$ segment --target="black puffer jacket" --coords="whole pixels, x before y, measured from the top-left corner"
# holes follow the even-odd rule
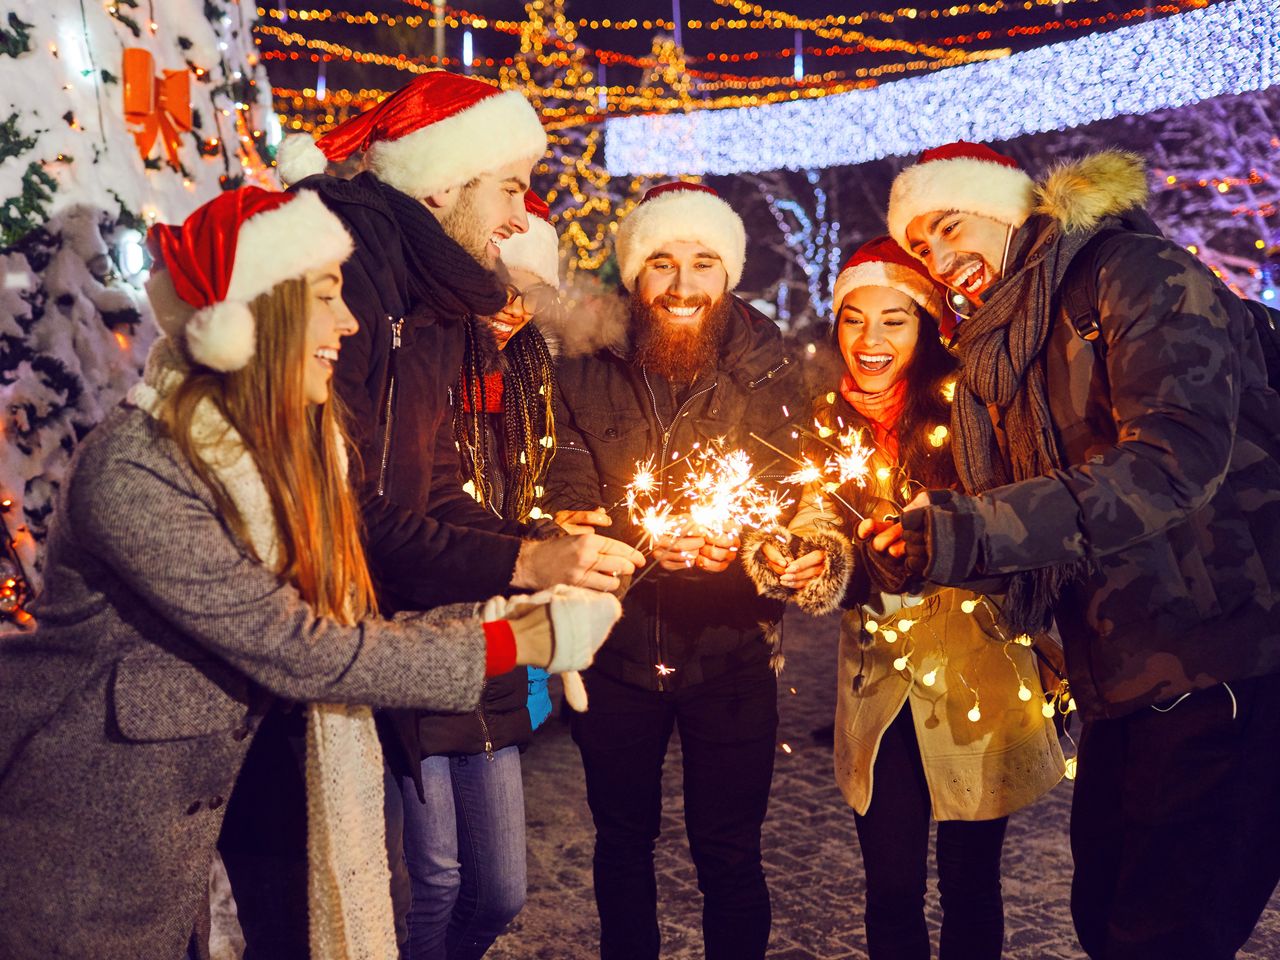
[[[736,297],[717,367],[700,375],[678,403],[666,381],[634,364],[620,352],[609,350],[564,361],[558,369],[557,430],[559,448],[546,483],[548,509],[608,507],[620,501],[639,461],[669,462],[673,452],[684,455],[697,443],[724,437],[726,447],[747,449],[760,473],[776,477],[790,472],[792,466],[749,436],[753,432],[784,450],[798,449],[792,434],[792,417],[805,408],[799,366],[786,352],[776,325]],[[653,571],[624,596],[624,616],[596,657],[594,669],[632,685],[655,690],[670,690],[692,686],[748,661],[768,659],[782,610],[780,602],[760,597],[739,563],[721,573]],[[608,534],[636,545],[642,533],[630,523],[624,507],[614,507]]]

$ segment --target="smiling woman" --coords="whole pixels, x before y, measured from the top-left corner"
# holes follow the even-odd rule
[[[304,380],[304,393],[309,404],[326,403],[330,394],[330,384],[339,355],[341,339],[354,333],[357,328],[357,322],[341,296],[341,262],[337,262],[308,272],[305,278],[307,293],[306,313],[308,317],[304,354],[305,369]]]
[[[378,620],[337,406],[329,398],[332,361],[356,322],[342,305],[338,269],[353,247],[345,229],[313,193],[281,194],[248,187],[221,194],[179,226],[157,225],[151,235],[159,265],[148,290],[165,335],[152,347],[144,380],[79,446],[52,526],[35,633],[0,637],[0,848],[6,852],[0,883],[0,956],[22,960],[65,954],[170,959],[182,955],[195,922],[228,801],[258,731],[275,703],[305,704],[310,880],[310,956],[317,960],[396,953],[385,842],[382,754],[369,705],[455,711],[474,708],[487,676],[505,673],[517,664],[583,669],[620,611],[614,598],[563,587],[509,606],[503,597]],[[245,898],[241,914],[276,907]]]

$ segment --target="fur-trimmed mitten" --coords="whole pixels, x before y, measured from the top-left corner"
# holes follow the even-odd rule
[[[833,530],[808,529],[796,534],[778,526],[743,533],[740,554],[744,567],[761,595],[776,599],[790,600],[810,615],[821,615],[839,609],[854,568],[853,550],[850,541],[842,534]],[[799,590],[786,587],[769,567],[762,553],[763,546],[771,540],[788,560],[822,549],[826,557],[822,572]]]

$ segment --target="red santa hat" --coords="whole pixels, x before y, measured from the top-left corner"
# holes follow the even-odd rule
[[[559,240],[555,229],[549,222],[550,211],[547,203],[530,189],[525,195],[525,207],[528,214],[528,230],[524,233],[518,233],[499,241],[500,258],[507,268],[520,268],[530,271],[542,281],[553,287],[559,287]]]
[[[936,321],[941,322],[947,314],[946,289],[933,280],[920,262],[909,254],[890,236],[881,236],[865,244],[851,256],[836,279],[833,296],[833,306],[837,314],[845,297],[855,289],[873,286],[884,287],[899,291],[915,302]]]
[[[184,337],[192,360],[224,373],[243,368],[254,354],[256,325],[248,304],[283,281],[304,276],[310,270],[347,259],[354,244],[338,217],[325,207],[318,194],[310,191],[282,193],[249,186],[225,192],[194,211],[181,226],[158,224],[152,227],[147,240],[154,257],[165,266],[154,278],[170,285],[179,302],[166,309],[157,301],[157,320],[166,334],[176,339]]]
[[[920,215],[934,212],[957,211],[985,216],[1016,229],[1022,225],[1032,211],[1034,200],[1034,182],[1014,160],[982,144],[958,141],[925,151],[915,164],[904,169],[894,180],[889,198],[888,229],[893,239],[907,249],[906,231],[909,224]]]
[[[697,242],[719,255],[728,274],[728,290],[733,290],[740,281],[746,254],[745,228],[739,215],[709,186],[685,182],[672,182],[650,188],[640,202],[618,225],[615,247],[622,283],[627,290],[631,290],[645,260],[665,244],[676,241]]]
[[[278,172],[286,183],[295,183],[308,176],[324,172],[329,162],[342,162],[358,151],[365,151],[369,166],[378,178],[406,194],[420,199],[461,185],[513,161],[528,158],[531,163],[547,151],[547,137],[537,113],[522,94],[514,90],[505,92],[485,80],[439,71],[422,74],[372,108],[340,124],[315,141],[306,135],[290,135],[280,146],[277,160]]]

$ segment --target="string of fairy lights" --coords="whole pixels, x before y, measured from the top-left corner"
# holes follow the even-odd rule
[[[231,188],[248,181],[267,186],[275,180],[264,154],[272,147],[279,121],[259,96],[262,86],[253,74],[261,58],[251,44],[243,61],[232,61],[233,34],[248,37],[245,8],[207,1],[203,9],[215,36],[213,44],[197,46],[186,35],[190,26],[164,19],[153,0],[87,0],[38,47],[65,71],[60,90],[74,106],[61,115],[56,148],[32,164],[42,171],[51,196],[86,178],[93,183],[88,171],[128,153],[126,162],[137,164],[147,182],[135,210],[127,209],[107,174],[99,174],[121,204],[114,253],[115,273],[134,285],[145,279],[146,255],[142,234],[151,224],[185,212],[178,197],[189,197],[193,206],[202,189]],[[179,134],[177,156],[170,158],[157,146],[146,158],[138,154],[122,111],[121,80],[125,72],[117,51],[108,62],[99,33],[104,26],[118,50],[140,47],[156,52],[171,42],[160,62],[184,64],[190,77],[192,128]],[[0,618],[26,628],[34,623],[26,608],[34,590],[36,540],[27,522],[22,489],[0,489]],[[110,332],[123,355],[134,348],[133,329],[123,324]],[[174,209],[165,209],[166,196]]]

